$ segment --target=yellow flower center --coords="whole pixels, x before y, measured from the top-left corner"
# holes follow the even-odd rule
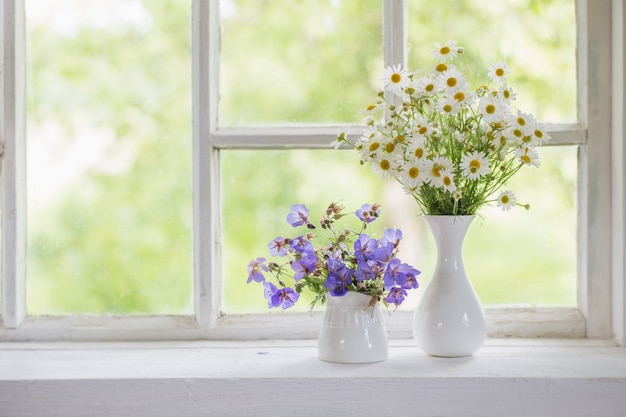
[[[447,70],[448,68],[446,64],[442,63],[441,63],[436,66],[435,70],[439,72],[443,72]]]
[[[434,84],[429,84],[425,86],[425,91],[430,92],[432,92],[434,89]]]
[[[418,133],[422,135],[423,135],[427,132],[427,128],[426,126],[422,126],[418,129]]]
[[[368,106],[366,110],[369,111],[370,111],[376,108],[376,105],[374,104],[372,104]]]
[[[424,152],[422,148],[417,148],[414,153],[417,158],[422,158]]]
[[[488,104],[485,108],[485,112],[488,114],[494,114],[496,110],[496,107],[492,104]]]
[[[389,161],[387,160],[381,160],[379,164],[380,168],[385,171],[389,170],[391,166]]]
[[[419,169],[416,167],[411,167],[408,171],[408,176],[413,179],[417,178],[419,175]]]
[[[519,138],[521,138],[523,136],[523,132],[519,129],[514,129],[513,131],[513,135]]]
[[[524,143],[528,143],[532,141],[530,140],[532,140],[530,136],[524,136],[522,139],[522,140]]]
[[[465,97],[465,95],[464,93],[459,91],[460,92],[456,92],[453,97],[455,100],[460,102],[464,101]]]
[[[530,164],[531,162],[531,158],[527,155],[522,155],[520,158],[521,160],[527,164]]]
[[[535,136],[540,139],[544,136],[543,135],[542,131],[538,130],[535,130],[534,133]]]
[[[438,177],[442,176],[440,172],[443,167],[442,166],[438,164],[434,164],[431,171],[433,176]]]
[[[445,46],[440,49],[440,54],[443,55],[448,55],[446,54],[450,53],[450,48],[447,46]]]
[[[456,78],[452,77],[451,77],[447,79],[446,84],[447,86],[452,88],[452,87],[456,86],[458,82]]]
[[[369,150],[372,151],[374,151],[379,148],[380,144],[379,142],[372,142],[369,146]]]
[[[502,68],[497,68],[495,72],[496,76],[500,77],[504,76],[504,69]]]
[[[451,185],[452,181],[450,177],[446,176],[443,179],[443,184],[447,187]]]
[[[388,153],[394,152],[395,146],[392,142],[388,142],[385,146],[385,151]]]
[[[503,95],[505,99],[509,99],[510,97],[510,91],[508,90],[504,90],[503,93]]]
[[[520,117],[517,118],[517,123],[521,126],[525,126],[526,123],[524,118]]]
[[[447,113],[450,113],[452,110],[452,106],[449,104],[445,104],[447,105],[444,105],[442,109]]]
[[[472,160],[469,164],[470,171],[471,173],[475,173],[479,170],[481,166],[480,161],[476,160]]]
[[[508,204],[510,200],[507,194],[501,196],[501,201],[504,205]]]
[[[401,75],[397,73],[393,73],[390,78],[391,82],[393,83],[397,83],[401,82],[402,78],[402,76]]]
[[[403,142],[405,139],[405,137],[401,135],[397,135],[399,136],[395,136],[397,137],[395,138],[397,142]]]

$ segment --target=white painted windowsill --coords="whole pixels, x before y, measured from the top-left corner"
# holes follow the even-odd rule
[[[445,416],[449,417],[566,416],[626,416],[626,349],[600,341],[504,339],[490,341],[473,357],[450,359],[427,357],[407,340],[391,341],[389,359],[383,363],[353,365],[326,363],[317,359],[316,341],[92,343],[0,344],[0,416],[135,416],[274,416],[359,416]]]

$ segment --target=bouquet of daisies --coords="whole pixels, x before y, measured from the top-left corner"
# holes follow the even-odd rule
[[[509,70],[506,63],[500,62],[491,65],[487,74],[488,82],[472,89],[462,71],[451,63],[464,50],[451,41],[443,45],[437,44],[431,55],[436,61],[431,71],[423,75],[411,72],[399,65],[385,68],[383,79],[385,88],[366,109],[366,130],[358,140],[352,141],[343,133],[338,136],[336,144],[347,143],[359,152],[362,163],[369,164],[381,178],[397,180],[416,201],[423,213],[431,215],[473,215],[486,204],[495,203],[506,211],[519,204],[514,194],[508,190],[500,190],[514,174],[526,167],[538,167],[540,163],[537,148],[549,140],[549,135],[531,114],[512,109],[516,94],[506,81]]]

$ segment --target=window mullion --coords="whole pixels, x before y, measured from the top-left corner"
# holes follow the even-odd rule
[[[579,257],[578,276],[578,302],[587,322],[587,337],[604,338],[612,336],[611,315],[611,262],[610,258],[611,230],[611,146],[610,142],[611,114],[611,87],[610,67],[611,63],[611,0],[593,1],[577,0],[578,54],[578,109],[580,122],[587,127],[588,140],[587,145],[580,148],[579,159],[579,179],[578,200],[580,209],[578,234]]]
[[[23,0],[5,0],[0,7],[2,14],[3,63],[1,100],[2,104],[1,130],[3,150],[2,159],[2,199],[1,203],[2,217],[2,318],[5,328],[17,328],[25,317],[25,262],[26,250],[25,146],[24,142],[25,128],[25,54],[24,5]]]
[[[200,326],[206,328],[216,319],[219,306],[219,285],[217,262],[219,253],[216,242],[219,215],[218,182],[217,151],[213,148],[209,139],[211,131],[215,130],[217,121],[217,103],[219,31],[219,9],[217,0],[193,0],[192,22],[193,98],[193,184],[194,196],[193,200],[194,278],[194,296],[196,316]]]
[[[385,66],[401,64],[406,68],[407,62],[407,41],[408,37],[407,33],[407,20],[408,6],[406,0],[384,0],[384,20],[383,29],[384,33],[383,37],[384,45],[384,60]]]

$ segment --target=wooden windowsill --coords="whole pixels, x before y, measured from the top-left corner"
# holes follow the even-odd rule
[[[539,416],[626,416],[626,350],[604,341],[573,340],[492,339],[473,357],[446,359],[426,356],[408,340],[391,341],[389,360],[380,363],[352,365],[327,363],[317,359],[315,341],[199,342],[83,343],[38,343],[0,344],[0,412],[1,416],[182,416],[374,416],[387,415],[483,417]]]

